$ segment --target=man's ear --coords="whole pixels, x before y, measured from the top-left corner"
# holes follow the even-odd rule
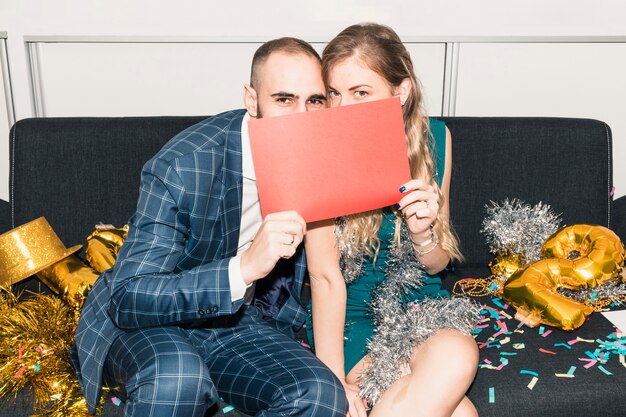
[[[257,93],[255,89],[251,85],[246,83],[244,86],[244,95],[243,97],[245,106],[249,115],[254,118],[258,117],[257,116]]]
[[[410,94],[413,87],[412,80],[408,77],[407,77],[402,80],[402,82],[396,87],[395,91],[395,95],[396,95],[400,97],[401,104],[404,105]]]

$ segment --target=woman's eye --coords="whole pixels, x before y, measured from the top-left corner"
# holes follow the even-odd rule
[[[340,96],[340,95],[337,91],[331,90],[330,90],[328,94],[330,98],[332,98]]]
[[[368,93],[364,91],[355,91],[355,96],[361,98],[366,97]]]

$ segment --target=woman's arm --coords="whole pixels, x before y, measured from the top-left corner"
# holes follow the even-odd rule
[[[344,386],[349,404],[349,411],[346,417],[366,417],[365,402],[358,396],[359,388],[355,385],[347,384],[344,366],[344,333],[346,309],[346,285],[340,267],[339,261],[340,255],[337,244],[334,220],[326,220],[307,225],[307,233],[305,237],[305,248],[307,255],[307,262],[311,284],[313,330],[316,356],[335,374]]]
[[[446,126],[446,146],[444,175],[442,180],[441,189],[443,201],[440,207],[437,196],[432,187],[421,180],[412,180],[403,185],[408,192],[399,203],[407,224],[416,254],[419,260],[425,267],[425,271],[430,274],[435,274],[443,270],[450,261],[450,256],[443,248],[432,239],[430,226],[435,220],[438,212],[440,212],[442,221],[449,222],[449,198],[452,163],[452,140],[450,132]]]
[[[326,364],[340,380],[345,381],[343,346],[346,308],[346,285],[339,264],[339,252],[336,241],[334,220],[326,220],[307,225],[307,233],[305,237],[305,248],[307,256],[307,264],[311,282],[312,316],[316,356]]]

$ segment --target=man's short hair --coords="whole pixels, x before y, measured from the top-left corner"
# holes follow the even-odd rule
[[[257,49],[253,57],[251,68],[250,84],[255,88],[258,88],[259,81],[256,77],[256,73],[258,69],[267,59],[273,52],[281,52],[294,55],[301,54],[309,55],[317,60],[321,63],[321,59],[319,55],[309,43],[300,39],[291,37],[284,37],[272,40],[266,42]]]

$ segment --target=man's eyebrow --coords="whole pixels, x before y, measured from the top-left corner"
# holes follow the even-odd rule
[[[292,93],[290,93],[281,91],[273,94],[271,94],[271,97],[276,98],[280,97],[293,98],[298,98],[298,96]]]
[[[309,100],[325,100],[327,99],[325,95],[323,94],[314,94],[309,97]]]

